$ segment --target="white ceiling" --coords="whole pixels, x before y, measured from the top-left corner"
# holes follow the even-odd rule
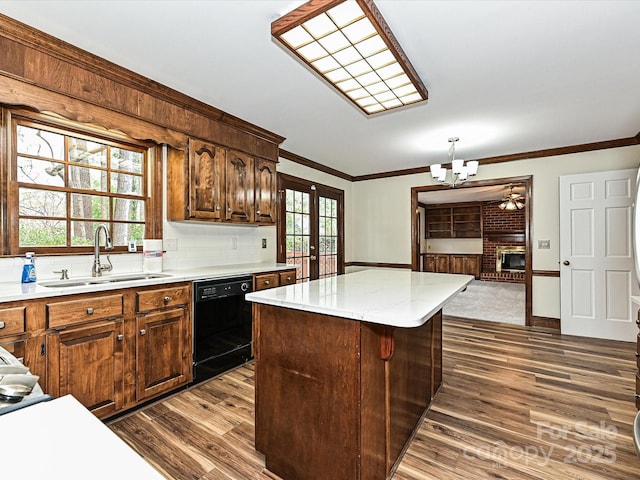
[[[74,1],[0,1],[0,12],[287,138],[280,148],[354,176],[418,167],[447,161],[448,137],[459,136],[457,158],[474,159],[632,137],[640,132],[640,1],[461,1],[375,0],[378,7],[430,92],[428,102],[368,118],[270,38],[270,22],[303,2],[262,0],[158,1]]]

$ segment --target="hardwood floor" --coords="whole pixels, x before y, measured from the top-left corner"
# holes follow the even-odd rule
[[[640,460],[635,453],[632,436],[635,367],[634,344],[601,340],[586,339],[530,330],[525,327],[449,317],[444,321],[444,383],[394,475],[392,480],[457,479],[629,479],[640,478]],[[253,365],[247,365],[112,422],[110,427],[169,479],[233,480],[274,479],[263,472],[264,460],[254,449],[253,397],[254,393]]]

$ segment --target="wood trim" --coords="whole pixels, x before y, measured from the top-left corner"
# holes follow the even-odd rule
[[[353,182],[353,177],[352,176],[332,168],[313,161],[301,156],[295,154],[286,150],[280,149],[279,154],[280,157],[310,168],[344,179],[348,181]]]
[[[494,241],[517,242],[525,242],[525,231],[485,231],[483,236],[489,239]]]
[[[550,329],[559,332],[560,330],[560,319],[552,318],[548,317],[532,316],[530,326],[538,328]]]
[[[533,276],[550,277],[560,277],[560,271],[552,270],[533,270],[532,274]]]
[[[122,85],[145,93],[179,107],[205,116],[209,118],[277,144],[283,143],[285,138],[258,126],[227,113],[125,68],[81,49],[75,46],[18,21],[4,15],[0,14],[0,26],[1,36],[24,46],[35,50],[46,55],[71,64]]]
[[[353,261],[351,262],[346,262],[344,267],[357,266],[363,266],[375,268],[395,268],[410,269],[412,268],[411,264],[391,263],[369,262],[363,262]]]

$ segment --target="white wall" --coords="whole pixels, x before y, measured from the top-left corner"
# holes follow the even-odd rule
[[[533,175],[532,212],[533,270],[559,270],[559,176],[571,174],[639,167],[640,163],[640,145],[613,149],[487,165],[481,165],[476,180],[484,180],[526,175]],[[411,187],[434,185],[429,173],[413,175],[355,182],[352,189],[352,215],[353,223],[351,243],[355,252],[354,261],[411,264]],[[558,277],[535,277],[533,283],[533,315],[560,318],[560,283]],[[549,239],[552,247],[547,250],[537,250],[538,239]]]

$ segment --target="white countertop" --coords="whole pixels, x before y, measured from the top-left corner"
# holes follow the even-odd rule
[[[46,402],[40,403],[0,416],[0,429],[3,439],[0,467],[0,477],[8,479],[39,480],[45,479],[58,480],[112,480],[116,479],[161,480],[165,478],[72,396],[68,395]]]
[[[227,265],[184,270],[166,270],[160,273],[166,277],[158,278],[68,287],[43,287],[39,282],[24,284],[17,282],[0,282],[0,302],[25,300],[82,293],[97,292],[126,288],[159,284],[207,279],[217,279],[264,272],[290,269],[295,267],[290,265],[271,263],[260,263],[256,264]],[[120,275],[129,275],[143,272],[115,272],[102,275],[103,279]],[[70,280],[74,280],[73,276]]]
[[[336,316],[345,318],[398,327],[416,327],[423,324],[475,278],[470,275],[443,274],[386,269],[369,269],[357,272],[330,278],[254,292],[247,294],[245,299],[258,303]]]

